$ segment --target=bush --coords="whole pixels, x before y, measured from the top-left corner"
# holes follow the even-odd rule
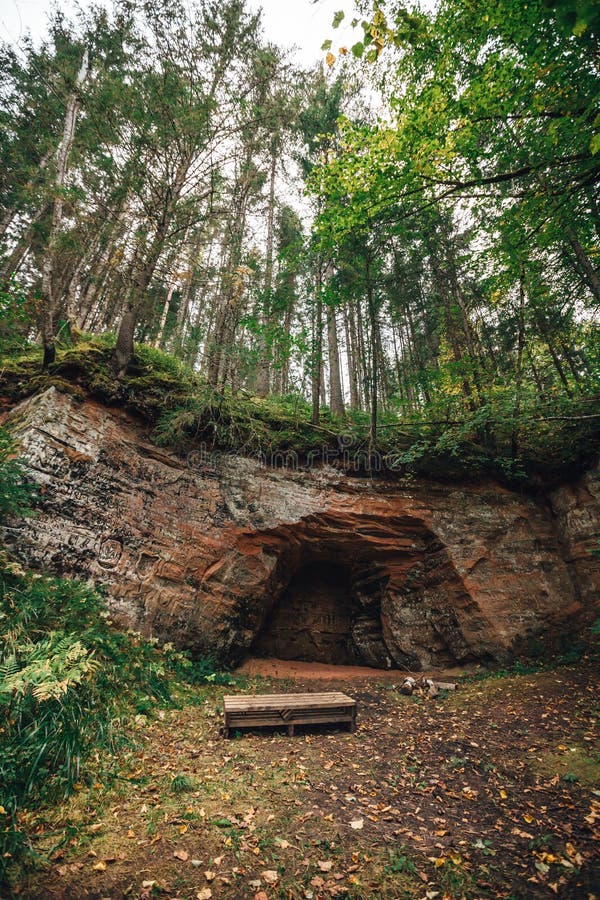
[[[16,446],[11,436],[4,428],[0,428],[0,521],[4,520],[7,516],[17,514],[22,515],[30,511],[29,507],[33,500],[35,495],[34,489],[26,482],[23,470],[18,461],[14,458],[16,453]]]
[[[123,724],[136,700],[169,699],[169,670],[186,665],[182,656],[169,647],[159,651],[156,645],[112,628],[103,598],[89,586],[73,581],[27,573],[0,550],[0,887],[7,886],[8,870],[27,848],[26,837],[19,827],[19,813],[26,804],[47,802],[69,793],[77,782],[92,776],[83,767],[94,751],[99,750],[98,758],[110,759],[123,737]],[[14,444],[6,431],[0,431],[0,519],[26,510],[32,496],[17,460],[13,460]]]
[[[112,628],[103,598],[83,583],[26,573],[5,558],[0,559],[0,716],[0,807],[4,821],[0,817],[0,884],[7,865],[25,848],[25,839],[18,829],[18,812],[26,804],[51,801],[69,793],[78,782],[93,778],[84,765],[94,751],[100,750],[99,758],[111,759],[123,739],[123,727],[136,702],[169,701],[171,665],[180,665],[179,654]]]

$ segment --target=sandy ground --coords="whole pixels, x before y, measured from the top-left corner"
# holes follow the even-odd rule
[[[475,666],[415,673],[397,669],[386,670],[360,666],[332,665],[320,663],[278,659],[272,658],[266,659],[247,657],[236,671],[236,675],[258,676],[282,679],[360,681],[367,679],[375,679],[379,681],[402,682],[408,673],[420,677],[425,674],[442,679],[449,679],[479,671],[481,667]]]

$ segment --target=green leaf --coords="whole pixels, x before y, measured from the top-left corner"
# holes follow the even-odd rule
[[[334,28],[338,28],[341,23],[345,17],[345,12],[340,10],[341,11],[336,12],[333,19],[333,23],[332,23]]]
[[[321,51],[329,51],[332,45],[332,40],[330,39],[326,39],[321,46]]]
[[[351,51],[353,55],[357,58],[361,58],[364,52],[365,48],[363,42],[357,42],[351,47]]]
[[[593,136],[590,145],[590,150],[593,156],[600,151],[600,132],[599,132]]]

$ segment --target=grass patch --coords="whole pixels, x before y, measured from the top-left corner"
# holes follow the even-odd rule
[[[600,753],[592,753],[588,747],[569,742],[563,749],[549,750],[541,750],[530,762],[530,767],[535,774],[542,778],[550,779],[557,776],[565,782],[570,783],[578,783],[596,788],[600,783]]]

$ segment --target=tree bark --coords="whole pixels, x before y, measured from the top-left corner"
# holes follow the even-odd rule
[[[370,251],[367,251],[365,258],[365,275],[370,332],[371,344],[371,391],[369,447],[369,453],[375,452],[377,441],[378,409],[378,362],[377,319],[371,272],[371,262]]]
[[[577,235],[573,228],[567,228],[567,236],[586,281],[586,282],[596,301],[600,303],[600,277],[597,271],[594,267],[589,257],[578,239]]]
[[[322,381],[322,341],[323,337],[322,283],[321,261],[317,259],[316,268],[316,281],[315,286],[316,300],[313,324],[311,371],[312,424],[318,425],[320,418],[320,404]]]
[[[277,163],[277,150],[275,140],[271,147],[271,161],[269,181],[269,194],[267,224],[265,273],[261,317],[261,330],[259,342],[259,353],[256,392],[259,397],[267,397],[270,390],[270,368],[268,331],[271,321],[274,261],[274,225],[275,203],[275,186]]]
[[[173,294],[176,286],[174,281],[172,281],[169,286],[160,321],[158,333],[152,345],[156,348],[160,348],[162,344],[163,336],[169,310]]]
[[[329,305],[327,312],[327,326],[328,346],[330,411],[335,416],[343,418],[345,411],[342,389],[339,346],[335,308]],[[332,266],[329,262],[325,272],[325,277],[328,281],[332,276]]]
[[[55,325],[54,321],[56,302],[53,281],[55,266],[56,247],[60,232],[63,214],[63,199],[62,192],[67,175],[69,155],[73,142],[79,102],[79,90],[87,76],[89,56],[86,49],[76,80],[75,88],[68,98],[62,137],[58,150],[54,188],[55,194],[53,204],[51,227],[42,265],[42,272],[40,326],[44,351],[43,368],[47,368],[55,359]]]

